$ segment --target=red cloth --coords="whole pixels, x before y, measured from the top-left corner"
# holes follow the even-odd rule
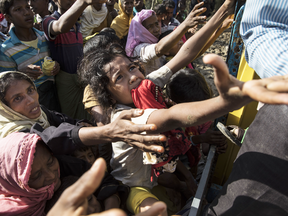
[[[3,21],[4,17],[4,16],[1,12],[0,14],[0,22]]]
[[[160,109],[167,108],[163,97],[161,88],[157,86],[151,81],[147,79],[144,79],[139,85],[136,89],[131,90],[132,97],[134,104],[136,107],[141,109],[154,108]],[[184,154],[188,151],[191,145],[190,141],[186,136],[182,129],[178,128],[167,132],[162,133],[168,138],[168,144],[167,151],[169,152],[169,156],[175,156],[179,155]]]

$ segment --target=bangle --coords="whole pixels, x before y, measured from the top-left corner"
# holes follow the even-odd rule
[[[196,144],[192,141],[192,137],[195,135],[191,135],[190,138],[190,140],[192,144],[192,146],[197,146],[199,144]]]

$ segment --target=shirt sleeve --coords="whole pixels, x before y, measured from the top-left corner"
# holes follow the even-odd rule
[[[51,35],[50,29],[51,29],[52,24],[56,19],[53,17],[49,16],[45,18],[44,19],[42,23],[42,27],[45,34],[46,39],[49,41],[56,40],[54,39],[58,36],[55,36]]]
[[[156,44],[142,43],[135,47],[133,54],[134,57],[139,57],[142,62],[147,63],[152,60],[158,57],[155,50]]]
[[[159,70],[154,71],[146,76],[146,80],[147,79],[151,80],[154,84],[162,88],[167,84],[169,80],[172,75],[172,71],[165,65],[158,69]]]
[[[283,17],[283,13],[286,13],[288,9],[288,4],[284,1],[277,0],[273,1],[261,0],[263,1],[251,1],[247,0],[240,27],[240,33],[245,45],[245,57],[249,66],[254,69],[261,78],[265,78],[277,75],[284,75],[288,73],[287,69],[288,67],[288,49],[287,51],[288,43],[288,17]]]

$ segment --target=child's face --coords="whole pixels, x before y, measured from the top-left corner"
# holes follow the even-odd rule
[[[173,16],[173,14],[174,8],[172,8],[166,7],[166,20],[170,20]]]
[[[75,157],[86,161],[92,165],[95,161],[96,160],[95,156],[91,150],[91,148],[89,148],[85,151],[77,151],[79,150],[74,151],[74,155]]]
[[[24,0],[15,0],[13,4],[14,5],[9,8],[9,14],[6,14],[5,16],[7,20],[8,21],[14,24],[15,27],[22,28],[29,28],[29,29],[33,27],[34,20],[34,16],[32,11],[29,6],[28,1]]]
[[[118,103],[129,105],[133,104],[133,100],[131,94],[131,90],[137,88],[143,79],[145,79],[144,75],[142,74],[138,68],[139,67],[126,58],[122,56],[117,56],[114,60],[104,66],[104,69],[107,73],[108,78],[109,76],[109,83],[107,87],[114,100]]]
[[[127,15],[131,15],[133,13],[134,1],[135,0],[124,0],[122,6],[122,7],[124,11]]]
[[[152,16],[146,19],[142,22],[142,25],[153,35],[157,38],[159,38],[160,34],[160,28],[158,20],[156,16],[157,15],[152,15]]]
[[[42,14],[40,13],[48,9],[48,4],[49,2],[45,0],[29,0],[29,3],[31,8],[35,15],[36,14]]]

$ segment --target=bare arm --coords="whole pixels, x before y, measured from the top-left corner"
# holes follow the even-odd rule
[[[155,47],[156,55],[159,57],[163,55],[169,51],[174,45],[178,43],[178,42],[182,37],[188,30],[188,29],[193,27],[198,24],[205,23],[206,16],[198,16],[202,13],[206,11],[206,8],[200,8],[205,3],[201,2],[195,6],[186,19],[170,34],[163,38],[157,43]]]
[[[50,33],[55,36],[59,34],[69,32],[70,28],[75,24],[77,20],[81,15],[84,10],[87,6],[92,4],[92,2],[106,3],[106,0],[77,0],[60,18],[52,23],[50,29]]]
[[[186,42],[181,48],[175,57],[166,64],[172,71],[174,73],[176,72],[187,65],[196,58],[208,41],[217,28],[218,28],[225,19],[234,12],[235,2],[235,0],[226,0],[222,6],[220,8],[213,16],[196,34],[189,38]]]
[[[225,30],[230,26],[233,21],[234,20],[228,17],[222,24],[221,27],[220,27],[215,31],[201,51],[195,58],[195,59],[202,55],[215,41],[223,32]]]
[[[154,145],[153,142],[156,143],[160,141],[165,141],[166,137],[162,135],[141,135],[142,132],[147,131],[152,131],[156,130],[156,126],[154,124],[140,125],[135,124],[130,121],[132,117],[137,117],[143,115],[143,110],[137,110],[133,110],[123,111],[117,119],[111,123],[107,125],[100,127],[84,127],[79,130],[79,137],[84,145],[93,145],[110,142],[123,141],[133,146],[142,150],[149,151],[162,152],[163,148],[158,145]]]
[[[152,112],[147,122],[149,124],[154,123],[157,128],[156,132],[164,132],[179,127],[186,127],[200,124],[210,120],[212,120],[229,112],[240,108],[253,100],[255,100],[271,104],[288,104],[288,75],[283,76],[279,76],[258,80],[252,80],[244,83],[229,75],[228,68],[222,58],[213,54],[205,56],[203,60],[205,63],[214,65],[215,77],[214,81],[220,95],[217,97],[204,101],[178,104],[168,109],[157,110]]]

